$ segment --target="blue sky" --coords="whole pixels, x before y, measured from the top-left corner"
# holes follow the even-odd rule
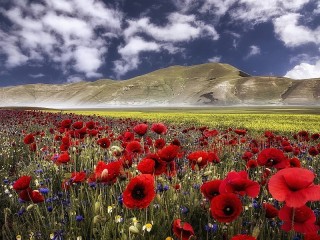
[[[103,78],[126,79],[172,65],[191,65],[212,62],[228,63],[252,75],[265,75],[286,76],[296,79],[320,77],[320,0],[265,0],[261,1],[245,0],[113,0],[2,0],[0,8],[0,86],[6,86],[33,83],[70,83],[83,80],[92,81]]]

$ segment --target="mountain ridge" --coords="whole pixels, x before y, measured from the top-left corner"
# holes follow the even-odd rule
[[[320,105],[320,78],[297,80],[283,77],[265,76],[251,76],[229,64],[217,63],[207,63],[193,66],[173,66],[156,70],[149,73],[125,80],[100,79],[93,82],[82,81],[75,83],[53,84],[29,84],[0,88],[0,98],[4,100],[0,102],[0,106],[20,106],[41,107],[103,107],[130,106],[196,106],[211,105],[215,106],[236,105]]]

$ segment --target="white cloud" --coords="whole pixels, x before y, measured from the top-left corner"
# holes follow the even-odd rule
[[[314,31],[304,26],[298,25],[298,21],[302,16],[302,15],[295,13],[289,13],[274,20],[275,32],[280,39],[284,42],[286,46],[290,47],[294,47],[299,46],[303,44],[310,43],[320,43],[320,27]]]
[[[71,75],[73,76],[69,76],[67,80],[67,83],[74,83],[83,82],[84,81],[81,77],[76,75]]]
[[[44,74],[40,73],[36,74],[29,74],[30,77],[35,78],[41,78],[45,76]]]
[[[296,79],[318,78],[320,78],[320,59],[313,64],[311,64],[306,62],[302,62],[298,65],[295,66],[285,74],[285,77]]]
[[[172,1],[179,11],[179,12],[183,12],[183,13],[187,12],[192,9],[196,8],[199,4],[200,1],[198,0],[172,0]]]
[[[150,22],[150,18],[145,17],[138,20],[128,20],[129,26],[124,31],[124,35],[127,39],[134,35],[141,33],[145,33],[153,38],[158,41],[176,42],[180,42],[187,41],[197,38],[201,36],[210,36],[213,40],[217,40],[219,38],[219,34],[216,31],[213,26],[208,25],[201,21],[196,20],[195,15],[185,15],[178,13],[173,13],[168,16],[168,24],[164,26],[158,26]]]
[[[200,10],[200,12],[210,12],[214,13],[217,17],[224,15],[231,7],[233,5],[238,1],[236,0],[206,0],[202,6]]]
[[[118,52],[122,55],[122,60],[118,60],[114,62],[115,65],[114,70],[116,73],[118,78],[123,75],[129,71],[137,68],[140,62],[139,58],[139,54],[142,52],[152,51],[155,52],[159,52],[161,48],[161,45],[156,43],[157,42],[148,42],[139,37],[132,37],[127,43],[125,46],[122,46],[118,48]]]
[[[103,49],[98,49],[82,46],[78,46],[80,47],[77,47],[74,53],[74,58],[76,62],[75,67],[75,69],[81,72],[85,72],[87,77],[91,77],[94,76],[98,69],[102,64],[103,63],[102,58],[102,54],[106,51]]]
[[[160,50],[160,46],[157,43],[153,42],[148,42],[139,37],[134,37],[130,39],[130,40],[124,47],[120,47],[118,51],[123,57],[127,57],[129,56],[136,55],[143,51],[158,51]]]
[[[256,55],[259,55],[261,52],[260,48],[258,46],[252,45],[249,47],[249,51],[245,58],[246,59]]]
[[[215,56],[213,57],[208,59],[209,62],[220,62],[222,57],[220,56]]]
[[[120,36],[123,15],[120,11],[107,7],[102,1],[90,0],[83,1],[73,0],[66,1],[60,0],[43,0],[37,3],[29,3],[26,1],[16,1],[9,9],[5,10],[0,8],[0,13],[4,15],[11,22],[12,26],[9,31],[5,30],[8,38],[0,36],[0,53],[6,56],[5,61],[5,65],[9,67],[14,67],[22,65],[28,62],[40,62],[45,59],[60,65],[65,75],[71,70],[83,73],[87,78],[101,76],[98,70],[105,61],[110,39]],[[98,29],[100,34],[96,33]]]
[[[118,78],[120,77],[129,71],[137,68],[140,63],[140,52],[159,52],[160,50],[164,50],[172,54],[183,51],[179,44],[181,43],[190,41],[204,37],[210,38],[213,40],[217,40],[219,36],[214,27],[203,22],[197,19],[195,15],[188,15],[175,12],[168,15],[167,18],[167,24],[159,26],[151,22],[150,17],[145,17],[135,20],[127,20],[128,26],[123,32],[125,43],[124,45],[118,48],[118,52],[121,56],[121,60],[114,61],[114,70]],[[141,37],[146,34],[151,40],[146,40]]]

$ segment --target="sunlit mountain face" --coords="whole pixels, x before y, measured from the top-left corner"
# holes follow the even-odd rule
[[[0,87],[1,106],[14,106],[60,108],[121,108],[136,107],[193,107],[232,106],[273,105],[320,105],[320,78],[316,79],[294,80],[289,78],[265,76],[253,76],[228,64],[214,63],[209,63],[191,66],[174,66],[162,69],[143,75],[123,81],[104,79],[91,82],[82,81],[77,83],[59,84],[30,84],[11,87]]]

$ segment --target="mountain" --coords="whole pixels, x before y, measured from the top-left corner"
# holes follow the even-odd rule
[[[238,105],[271,105],[275,104],[290,105],[320,105],[320,78],[316,79],[294,80],[282,77],[258,76],[252,76],[228,64],[216,63],[208,63],[194,66],[174,66],[162,69],[127,80],[116,80],[104,79],[93,82],[82,82],[67,84],[32,84],[0,88],[0,106],[54,107],[58,108],[71,107],[112,107],[120,106],[124,107],[137,106],[168,106]]]

